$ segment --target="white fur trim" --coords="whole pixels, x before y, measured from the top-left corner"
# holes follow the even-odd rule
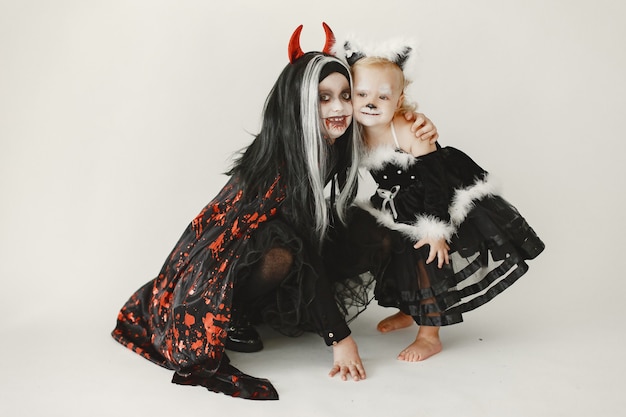
[[[344,45],[348,37],[350,37],[353,35],[345,36],[339,36],[335,35],[335,42],[332,46],[330,52],[331,54],[342,61],[347,65],[346,52],[344,48]]]
[[[364,155],[361,162],[361,166],[370,170],[379,170],[383,168],[385,164],[392,163],[399,166],[403,169],[406,169],[415,163],[416,159],[414,156],[403,152],[397,152],[393,146],[387,145],[381,145],[367,151]]]
[[[356,205],[368,212],[376,219],[378,223],[392,230],[398,231],[411,239],[415,242],[427,237],[438,238],[444,238],[447,242],[455,232],[455,227],[444,221],[429,215],[422,215],[418,216],[413,224],[397,223],[394,220],[391,213],[374,208],[370,201],[356,201]]]
[[[430,237],[439,239],[443,238],[448,242],[456,230],[454,226],[447,222],[430,215],[421,215],[416,218],[416,222],[413,224],[417,231],[417,235],[423,237]]]
[[[455,190],[448,210],[451,222],[454,226],[458,227],[465,219],[474,206],[476,201],[478,201],[488,196],[496,194],[497,187],[487,174],[483,179],[477,179],[474,184],[465,188]]]

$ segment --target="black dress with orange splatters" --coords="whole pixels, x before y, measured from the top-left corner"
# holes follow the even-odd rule
[[[233,176],[219,193],[188,226],[166,260],[158,276],[133,294],[118,314],[117,325],[112,333],[114,339],[155,364],[175,371],[172,382],[183,385],[201,385],[213,391],[250,399],[278,399],[278,394],[269,381],[244,374],[230,364],[225,351],[225,343],[233,312],[233,302],[268,249],[272,247],[288,248],[293,257],[293,264],[288,275],[275,290],[255,303],[253,315],[284,334],[295,337],[309,330],[320,334],[328,346],[350,335],[346,320],[347,309],[343,302],[362,307],[367,305],[366,294],[361,291],[362,301],[354,301],[359,297],[352,295],[338,297],[333,291],[331,279],[325,271],[331,267],[324,260],[324,253],[333,253],[331,238],[324,242],[324,250],[316,250],[307,238],[301,235],[283,206],[286,194],[278,175],[269,189],[251,199],[245,200],[237,176]],[[353,289],[360,289],[361,285],[348,285]]]
[[[221,391],[216,376],[232,380],[238,372],[229,365],[224,352],[226,330],[230,322],[233,293],[239,262],[245,247],[255,230],[277,216],[279,206],[285,195],[276,181],[262,198],[248,204],[242,203],[242,192],[234,176],[220,192],[198,215],[186,229],[164,264],[158,276],[134,293],[118,314],[117,325],[112,334],[116,340],[145,358],[163,367],[177,371],[176,380],[183,376],[206,379],[204,385],[211,384],[215,391]],[[248,393],[252,396],[271,395],[270,390]],[[233,396],[242,395],[236,392],[226,392]]]

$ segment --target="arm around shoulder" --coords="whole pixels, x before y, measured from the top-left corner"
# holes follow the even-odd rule
[[[412,130],[412,123],[406,120],[405,120],[403,116],[394,118],[394,124],[400,148],[406,152],[416,157],[423,156],[436,150],[436,145],[427,141],[421,140],[417,138]]]

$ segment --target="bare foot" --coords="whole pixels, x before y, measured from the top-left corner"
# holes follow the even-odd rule
[[[418,333],[418,334],[414,342],[406,348],[399,354],[397,359],[412,362],[422,361],[442,351],[442,344],[438,334],[433,334],[431,333],[426,335]]]
[[[411,326],[414,322],[413,318],[409,315],[407,315],[400,311],[386,318],[379,322],[377,326],[377,330],[383,333],[386,333],[395,330],[405,328]]]

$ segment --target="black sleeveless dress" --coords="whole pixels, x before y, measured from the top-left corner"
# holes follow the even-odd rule
[[[528,270],[527,260],[535,258],[544,250],[544,244],[514,206],[498,195],[488,173],[460,150],[450,147],[441,148],[438,144],[436,151],[417,158],[398,149],[383,146],[372,150],[365,159],[364,166],[368,168],[378,187],[369,202],[360,204],[361,208],[370,213],[378,223],[388,229],[391,237],[391,251],[386,263],[373,272],[376,280],[375,297],[380,305],[397,308],[413,317],[418,325],[440,326],[463,322],[463,314],[484,304],[505,290]],[[427,264],[429,249],[428,245],[417,250],[412,246],[420,239],[427,236],[446,238],[450,248],[450,264],[439,269],[436,261]]]

